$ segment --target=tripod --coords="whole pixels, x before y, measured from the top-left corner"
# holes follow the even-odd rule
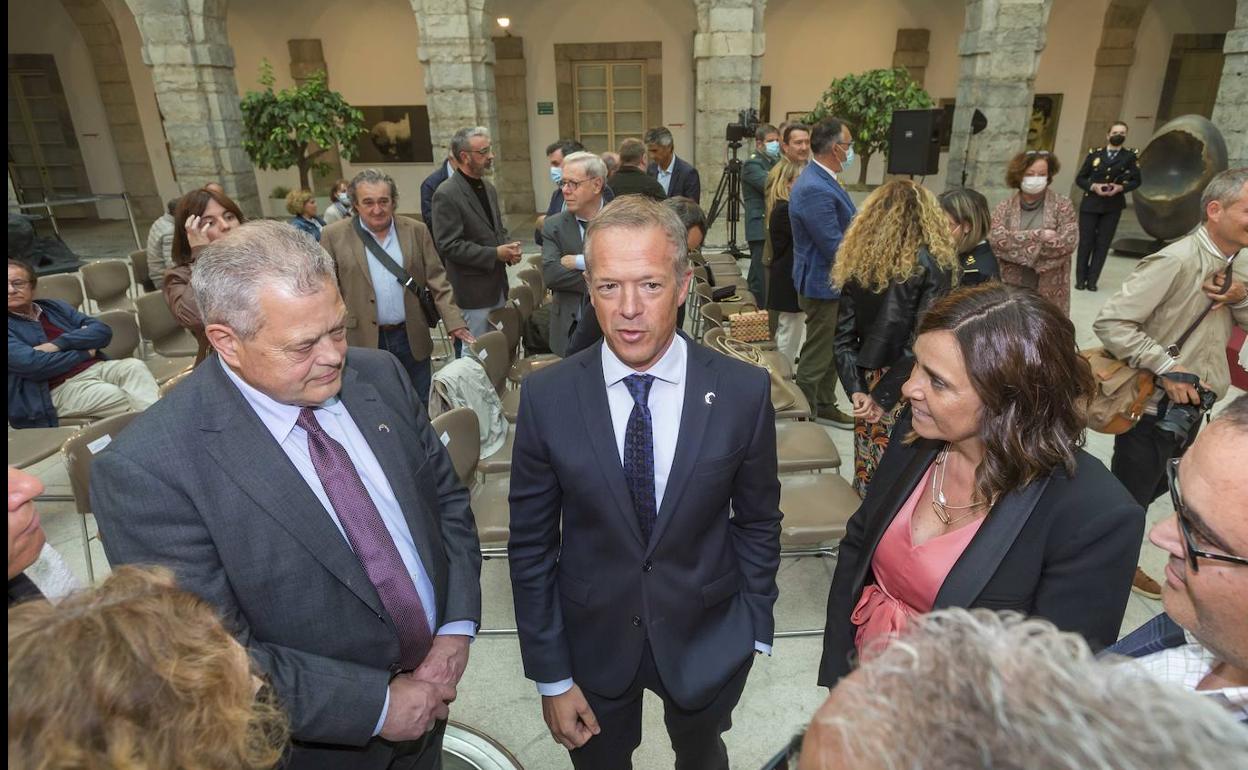
[[[742,142],[735,140],[729,142],[731,157],[727,162],[712,201],[707,218],[708,231],[714,223],[727,203],[728,242],[727,250],[737,258],[750,256],[747,252],[743,252],[737,243],[737,228],[743,208],[741,193],[741,173],[742,163],[737,156]]]

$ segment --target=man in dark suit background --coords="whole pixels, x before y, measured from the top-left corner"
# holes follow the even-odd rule
[[[172,567],[182,587],[213,603],[272,687],[290,718],[293,741],[288,768],[432,768],[440,766],[441,734],[480,618],[479,545],[468,496],[398,361],[388,352],[346,346],[346,310],[336,287],[333,261],[318,245],[281,222],[252,222],[203,250],[191,280],[215,355],[135,421],[95,458],[90,494],[111,564],[156,563]]]
[[[657,179],[667,197],[687,197],[700,204],[700,177],[698,171],[689,163],[675,155],[672,134],[668,128],[662,126],[650,129],[644,139],[651,162],[647,169],[648,174]]]
[[[1076,185],[1084,191],[1079,217],[1080,238],[1076,257],[1076,289],[1097,291],[1097,283],[1121,215],[1126,205],[1126,194],[1137,188],[1142,181],[1137,162],[1138,151],[1124,147],[1128,129],[1125,123],[1119,121],[1112,124],[1109,130],[1106,147],[1090,149],[1076,178]]]
[[[552,292],[549,335],[551,351],[560,356],[566,355],[568,341],[582,314],[587,291],[584,275],[583,236],[588,224],[604,206],[605,165],[598,156],[587,152],[576,152],[563,161],[561,185],[568,209],[545,220],[542,253],[543,282]]]
[[[420,201],[422,222],[431,229],[432,213],[432,202],[433,196],[439,186],[456,172],[456,164],[454,158],[449,155],[440,166],[422,182],[420,190]]]
[[[619,149],[620,167],[608,180],[608,184],[617,195],[643,194],[655,200],[664,200],[667,196],[656,178],[646,173],[646,147],[640,140],[629,138],[622,142]]]
[[[767,228],[765,220],[765,186],[768,173],[780,157],[780,133],[774,126],[764,123],[757,127],[755,137],[755,152],[742,164],[741,179],[741,190],[745,213],[745,232],[750,251],[750,265],[747,277],[747,284],[751,293],[761,302],[766,299],[765,270],[762,260]]]
[[[451,147],[458,166],[457,173],[436,189],[432,203],[432,232],[438,253],[445,265],[455,296],[471,334],[476,338],[491,330],[488,318],[489,312],[505,305],[507,293],[506,266],[516,264],[522,258],[520,241],[509,241],[494,187],[483,178],[492,170],[493,156],[488,129],[482,127],[462,128],[453,135]]]
[[[631,754],[641,740],[642,692],[647,688],[661,697],[678,768],[728,768],[728,756],[720,735],[729,728],[755,652],[770,652],[780,546],[774,414],[766,372],[704,348],[676,331],[676,313],[690,283],[685,226],[671,210],[642,196],[625,196],[605,207],[586,232],[586,280],[606,340],[528,378],[523,385],[512,465],[509,557],[524,670],[543,696],[543,715],[555,739],[569,749],[576,768],[631,768]]]
[[[1169,555],[1162,590],[1163,612],[1109,648],[1107,652],[1135,657],[1139,665],[1158,679],[1210,695],[1241,721],[1248,722],[1248,595],[1248,474],[1248,396],[1241,395],[1219,412],[1182,457],[1173,459],[1168,478],[1177,513],[1153,526],[1148,539]]]

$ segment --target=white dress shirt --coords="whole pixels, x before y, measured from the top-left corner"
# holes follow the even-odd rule
[[[434,587],[421,561],[405,517],[379,461],[340,399],[334,397],[316,409],[316,419],[326,433],[345,448],[396,546],[424,607],[429,627],[439,635],[475,636],[476,626],[472,621],[455,621],[438,627],[436,613],[437,605]],[[218,363],[236,386],[320,502],[350,548],[345,531],[328,497],[310,456],[306,431],[296,424],[301,407],[276,401],[247,383],[218,358]],[[388,711],[389,689],[374,735],[379,733]]]
[[[645,372],[638,372],[619,359],[605,342],[601,347],[601,360],[618,457],[623,468],[626,430],[635,402],[624,380],[634,374],[648,374],[654,377],[647,400],[651,415],[653,447],[656,512],[661,508],[675,454],[683,409],[688,358],[688,343],[677,333],[663,356]],[[556,696],[568,691],[574,684],[573,677],[552,683],[537,682],[537,688],[541,696]],[[757,641],[754,649],[770,655],[772,647]]]
[[[365,245],[365,254],[376,300],[377,321],[379,325],[392,325],[406,322],[406,311],[404,303],[404,295],[405,289],[391,272],[387,270]],[[402,268],[406,263],[397,238],[396,226],[393,219],[384,238],[378,239],[371,231],[367,231],[370,236],[375,238],[385,252]]]
[[[814,164],[825,171],[839,182],[839,176],[838,172],[834,171],[827,166],[821,163],[812,155],[811,160]]]
[[[1165,649],[1153,654],[1134,659],[1132,663],[1145,671],[1149,676],[1211,698],[1240,721],[1248,720],[1248,687],[1231,687],[1212,690],[1196,690],[1197,686],[1212,670],[1218,661],[1215,655],[1201,644],[1185,629],[1184,634],[1187,644]]]
[[[657,178],[664,191],[665,194],[669,194],[669,189],[673,170],[676,157],[674,152],[666,169],[659,169]]]

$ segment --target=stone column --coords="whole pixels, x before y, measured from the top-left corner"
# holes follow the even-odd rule
[[[163,118],[174,172],[184,192],[217,180],[250,218],[262,214],[253,165],[242,147],[242,120],[239,95],[234,73],[234,56],[226,34],[225,3],[194,0],[128,0],[143,41],[143,61],[151,67],[158,105]]]
[[[486,0],[409,0],[418,22],[419,38],[418,57],[423,66],[431,136],[436,161],[447,148],[454,133],[463,127],[484,126],[490,130],[493,148],[499,159],[503,153],[503,138],[499,134],[498,114],[495,92],[495,51],[489,32],[493,23],[486,9]],[[494,184],[501,189],[504,175],[496,157]],[[500,198],[500,206],[507,214],[507,206]]]
[[[328,67],[324,59],[322,43],[320,39],[295,39],[288,41],[291,74],[297,85],[303,85],[315,72],[324,71],[328,80]],[[331,167],[324,173],[319,173],[314,170],[311,175],[311,182],[316,193],[322,195],[330,194],[333,183],[343,176],[343,165],[337,146],[330,149],[319,159]],[[315,149],[320,149],[318,144]]]
[[[1025,148],[1034,97],[1034,83],[1040,54],[1046,44],[1046,28],[1053,0],[968,0],[965,15],[965,27],[959,45],[961,64],[946,184],[949,188],[960,186],[965,163],[966,185],[977,189],[995,203],[1010,194],[1004,183],[1004,173],[1011,156]],[[971,135],[971,117],[976,107],[983,112],[988,121],[986,129],[978,135]],[[968,142],[971,151],[967,160]]]
[[[62,4],[83,36],[90,56],[118,161],[125,190],[129,195],[136,219],[151,222],[165,213],[165,205],[161,200],[154,177],[119,34],[115,22],[101,0],[62,0]]]
[[[1235,28],[1227,33],[1224,49],[1225,58],[1212,120],[1222,133],[1227,144],[1229,167],[1236,168],[1248,166],[1248,0],[1239,0],[1236,13]]]
[[[912,29],[898,29],[892,64],[894,68],[903,68],[907,70],[911,77],[918,85],[923,86],[925,82],[925,74],[930,58],[929,48],[930,38],[930,30],[922,27]]]
[[[766,46],[762,21],[767,0],[695,0],[699,27],[694,39],[696,86],[695,144],[691,160],[701,176],[702,206],[709,213],[713,195],[723,173],[725,157],[725,126],[738,120],[738,112],[744,108],[759,106],[762,57]],[[717,242],[725,241],[727,204],[707,240]],[[753,150],[753,139],[743,141],[738,157],[744,162]],[[745,251],[744,218],[738,225],[737,243]],[[684,155],[679,147],[676,153]]]
[[[495,160],[502,177],[497,180],[500,203],[503,209],[517,214],[535,208],[527,108],[526,71],[522,38],[507,36],[494,38],[494,45],[497,59],[494,69],[498,119],[498,156]]]

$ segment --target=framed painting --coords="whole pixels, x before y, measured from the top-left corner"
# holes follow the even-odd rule
[[[364,126],[366,130],[356,141],[356,153],[351,162],[358,165],[381,164],[432,163],[433,155],[427,106],[422,105],[405,106],[370,106],[358,107],[364,115]]]
[[[1059,94],[1035,94],[1031,118],[1028,131],[1027,150],[1043,150],[1052,152],[1055,146],[1063,95]]]

